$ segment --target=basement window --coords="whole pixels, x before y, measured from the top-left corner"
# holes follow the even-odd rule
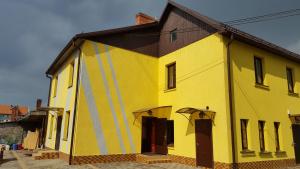
[[[168,147],[174,147],[174,120],[167,120],[167,143]]]
[[[171,31],[170,32],[170,41],[171,43],[176,41],[177,39],[177,28]]]

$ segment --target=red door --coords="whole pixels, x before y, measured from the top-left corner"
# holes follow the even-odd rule
[[[202,119],[200,120],[195,120],[195,127],[196,147],[196,160],[197,166],[200,166],[209,168],[213,168],[213,150],[212,131],[212,124],[211,120]]]
[[[155,151],[157,154],[161,154],[166,155],[167,153],[167,131],[166,133],[167,127],[167,119],[165,118],[159,118],[155,119]]]

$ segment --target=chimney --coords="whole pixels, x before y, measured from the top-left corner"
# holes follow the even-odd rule
[[[156,19],[150,16],[140,12],[141,13],[136,14],[136,25],[139,25],[149,23],[156,22]]]
[[[39,110],[37,109],[41,108],[42,103],[42,99],[37,99],[36,104],[36,109]]]

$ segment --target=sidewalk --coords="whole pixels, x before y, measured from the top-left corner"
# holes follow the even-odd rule
[[[97,164],[79,165],[74,165],[70,166],[67,162],[57,159],[53,160],[35,160],[31,157],[29,152],[23,151],[5,151],[4,154],[4,159],[2,164],[0,164],[0,169],[201,169],[199,166],[198,168],[184,165],[175,163],[169,163],[147,164],[143,164],[132,162],[126,162],[104,163],[106,164],[101,163]],[[289,169],[300,169],[300,165],[296,167],[288,168]]]

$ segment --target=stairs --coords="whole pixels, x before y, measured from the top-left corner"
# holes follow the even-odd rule
[[[32,157],[36,160],[52,159],[58,159],[59,157],[59,152],[55,150],[40,150],[37,152],[32,154]]]
[[[136,157],[136,161],[140,163],[150,164],[161,163],[171,163],[172,161],[169,156],[165,155],[151,154],[138,154]]]

